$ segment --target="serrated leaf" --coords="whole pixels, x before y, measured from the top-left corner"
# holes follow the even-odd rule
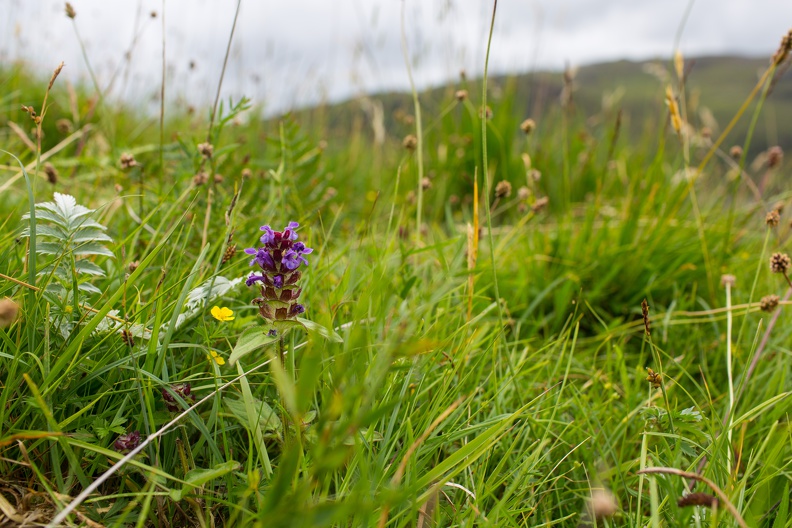
[[[247,328],[240,336],[229,358],[229,364],[233,365],[241,358],[254,351],[274,343],[279,338],[276,336],[271,336],[267,334],[272,328],[270,325]]]
[[[58,243],[50,242],[38,242],[36,246],[36,252],[40,254],[55,255],[60,255],[63,251],[63,245]]]
[[[85,292],[97,294],[101,294],[102,292],[100,289],[93,285],[89,283],[80,283],[78,286],[79,290]]]
[[[273,409],[266,403],[256,398],[252,398],[253,413],[258,419],[261,428],[263,432],[278,433],[282,430],[282,423]],[[242,399],[238,399],[223,397],[223,405],[246,427],[250,427],[247,411],[245,403]]]
[[[220,478],[229,473],[235,471],[241,467],[240,463],[232,460],[217,465],[210,469],[194,469],[187,472],[184,479],[187,483],[182,489],[176,490],[171,490],[169,494],[174,501],[180,501],[186,494],[199,487],[213,480]]]
[[[307,320],[308,319],[297,318],[297,321],[310,333],[317,334],[336,343],[343,343],[343,338],[334,331],[323,326],[313,321]]]
[[[115,256],[111,251],[104,246],[98,243],[94,242],[88,242],[80,244],[74,251],[75,256],[101,255],[106,256],[114,258]]]
[[[95,228],[90,228],[85,230],[79,230],[72,240],[73,244],[77,245],[89,242],[111,242],[114,240],[103,231]]]
[[[37,221],[46,220],[50,221],[56,224],[64,229],[69,229],[69,222],[62,218],[57,214],[46,210],[42,210],[37,207],[36,215]],[[24,220],[29,220],[31,215],[26,214],[21,218]],[[24,236],[29,236],[29,229],[26,235]],[[37,234],[39,227],[37,224]]]
[[[75,268],[79,273],[101,277],[105,276],[105,271],[101,267],[88,260],[83,259],[75,261]]]

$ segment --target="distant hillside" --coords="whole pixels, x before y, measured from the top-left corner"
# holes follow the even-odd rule
[[[573,94],[576,115],[585,118],[602,113],[604,106],[609,105],[609,115],[621,109],[625,128],[632,134],[653,130],[658,119],[665,119],[664,90],[669,81],[676,89],[677,81],[669,61],[658,60],[637,62],[624,60],[581,67],[574,75]],[[716,134],[728,124],[768,65],[768,59],[722,56],[687,59],[686,101],[690,110],[689,121],[696,127],[709,127]],[[384,130],[393,139],[399,139],[408,128],[399,117],[412,112],[412,99],[408,93],[381,93],[336,104],[296,112],[299,120],[317,126],[330,136],[339,137],[349,133],[350,127],[370,126],[372,102],[382,105]],[[536,72],[491,78],[489,100],[496,113],[502,103],[519,118],[531,117],[538,121],[558,113],[564,75],[559,72]],[[758,151],[777,144],[792,150],[792,72],[785,71],[780,73],[758,121],[752,145],[752,151]],[[468,89],[473,102],[478,105],[479,80],[468,80],[428,90],[420,95],[426,123],[430,121],[452,102],[454,91],[463,88]],[[751,118],[752,106],[727,140],[726,145],[742,142]]]

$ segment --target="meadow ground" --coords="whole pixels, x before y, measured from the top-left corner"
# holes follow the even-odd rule
[[[780,126],[762,113],[789,59],[781,48],[753,91],[734,101],[733,115],[747,125],[743,136],[701,120],[703,102],[689,99],[681,59],[668,65],[669,80],[643,118],[642,133],[625,133],[618,101],[586,114],[576,104],[572,84],[534,116],[507,85],[483,98],[481,79],[447,87],[433,104],[402,106],[382,120],[376,112],[350,114],[345,130],[331,122],[327,108],[267,121],[245,101],[226,101],[195,113],[166,107],[164,119],[147,118],[84,87],[33,78],[20,67],[0,72],[0,170],[0,518],[11,524],[62,522],[88,526],[646,526],[789,526],[792,453],[789,300],[789,164],[776,146],[751,144],[755,127]],[[295,220],[306,251],[278,252],[266,224],[277,230]],[[264,281],[245,285],[254,256],[264,265]],[[242,251],[266,243],[270,249],[253,256]],[[298,303],[289,276],[303,288]]]

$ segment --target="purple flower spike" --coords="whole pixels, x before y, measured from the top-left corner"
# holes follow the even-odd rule
[[[305,312],[305,307],[297,302],[303,289],[298,286],[302,275],[298,267],[309,264],[304,255],[310,254],[314,251],[302,242],[297,242],[299,223],[291,221],[280,231],[274,231],[269,224],[260,227],[263,234],[259,237],[263,247],[245,249],[245,254],[253,256],[251,265],[255,263],[261,270],[249,275],[245,281],[247,286],[254,286],[259,281],[261,295],[252,302],[259,307],[259,314],[268,322],[287,321]],[[270,332],[273,336],[279,334]]]

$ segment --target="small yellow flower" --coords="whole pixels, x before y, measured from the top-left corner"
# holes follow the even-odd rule
[[[213,306],[211,310],[211,315],[216,319],[223,322],[230,321],[234,320],[235,318],[231,309],[224,307]]]
[[[225,364],[225,359],[216,352],[216,351],[213,350],[209,353],[211,354],[210,359],[214,361],[219,365],[221,365],[221,366]]]

